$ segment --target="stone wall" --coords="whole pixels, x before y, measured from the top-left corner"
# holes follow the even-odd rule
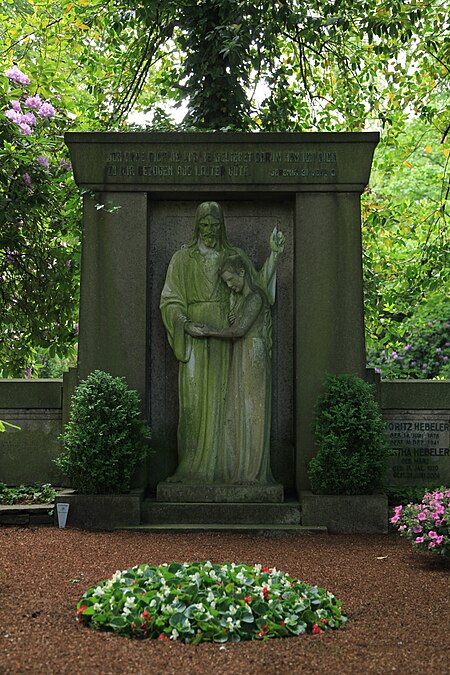
[[[450,381],[401,380],[379,382],[377,387],[388,439],[392,452],[386,482],[388,487],[450,485]],[[0,380],[0,419],[21,427],[20,431],[9,428],[0,437],[0,481],[14,486],[19,483],[50,482],[54,485],[67,486],[67,481],[52,461],[62,450],[58,437],[62,431],[63,423],[67,420],[70,397],[75,385],[76,370],[72,370],[61,380]]]
[[[450,485],[450,381],[404,380],[382,381],[380,392],[380,401],[386,426],[386,432],[392,455],[386,478],[386,485],[396,487],[408,486],[431,487],[437,485]]]
[[[67,482],[52,460],[61,452],[61,444],[58,438],[62,431],[63,405],[63,380],[0,380],[0,419],[20,427],[18,430],[7,426],[5,432],[0,434],[0,481],[9,485],[30,484],[37,482],[49,482],[55,485],[67,485]]]

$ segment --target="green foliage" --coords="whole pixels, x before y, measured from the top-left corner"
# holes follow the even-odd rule
[[[403,331],[402,341],[398,343],[397,349],[383,349],[379,352],[374,349],[369,353],[369,363],[379,369],[384,379],[418,378],[429,379],[437,378],[450,379],[450,298],[435,295],[429,302],[422,305],[409,317],[402,319]]]
[[[63,435],[64,451],[55,461],[61,470],[67,475],[75,489],[84,494],[99,494],[122,493],[129,491],[134,470],[138,464],[147,454],[150,431],[140,415],[139,398],[137,392],[128,388],[124,378],[115,378],[104,372],[97,370],[90,374],[77,388],[72,398],[70,418]]]
[[[50,484],[45,484],[37,483],[32,486],[26,486],[22,484],[18,486],[10,487],[3,483],[0,483],[0,504],[39,504],[54,503],[56,492]]]
[[[391,134],[385,138],[376,153],[369,189],[363,197],[363,249],[367,343],[371,363],[382,368],[382,376],[419,377],[445,376],[445,363],[442,359],[439,366],[422,370],[422,366],[437,361],[433,349],[444,345],[434,344],[412,358],[392,363],[392,371],[387,361],[389,355],[409,350],[421,336],[427,340],[427,322],[445,322],[449,317],[448,292],[450,281],[450,240],[448,226],[448,201],[447,197],[449,141],[441,143],[440,134],[428,123],[414,118],[404,129],[400,139]]]
[[[52,357],[56,354],[67,355],[77,339],[76,319],[78,306],[79,258],[79,198],[63,146],[62,133],[66,125],[64,113],[42,99],[43,108],[31,86],[0,75],[0,320],[3,338],[0,343],[0,374],[4,377],[31,374],[36,360],[35,354],[38,347]],[[30,125],[22,121],[31,118]]]
[[[388,498],[388,503],[391,508],[397,505],[407,505],[408,503],[419,504],[422,500],[425,494],[432,491],[437,486],[429,487],[386,487],[385,492]]]
[[[347,620],[341,609],[341,602],[324,589],[295,580],[276,568],[229,563],[217,566],[208,561],[155,566],[144,564],[120,572],[88,589],[79,602],[77,608],[78,621],[99,630],[110,630],[128,636],[142,639],[175,640],[195,644],[202,642],[235,643],[246,640],[296,636],[308,632],[315,634],[341,627]]]
[[[374,399],[372,386],[356,376],[349,374],[329,375],[325,378],[323,390],[319,396],[315,411],[315,430],[318,452],[309,464],[308,472],[313,492],[320,494],[367,494],[381,488],[388,454],[384,425],[378,405]]]
[[[62,175],[53,158],[62,157],[62,132],[69,122],[77,130],[121,130],[141,119],[153,129],[247,130],[264,131],[344,131],[381,129],[382,141],[376,152],[371,184],[364,201],[364,260],[367,342],[371,355],[400,350],[408,317],[437,293],[446,293],[450,282],[448,219],[449,175],[449,133],[450,15],[445,0],[408,3],[397,0],[312,0],[307,4],[294,0],[180,0],[56,1],[9,0],[0,7],[0,52],[6,68],[18,63],[33,80],[30,91],[54,102],[58,116],[31,137],[22,137],[0,113],[0,126],[7,132],[0,163],[1,191],[10,195],[10,204],[18,204],[17,213],[7,209],[7,225],[0,223],[0,264],[8,268],[1,299],[4,306],[0,352],[3,376],[37,375],[38,349],[47,349],[65,359],[75,344],[79,242],[79,201],[70,173]],[[52,157],[50,175],[34,164],[39,153]],[[0,95],[4,111],[10,97],[2,78]],[[31,191],[19,181],[25,173],[31,176],[35,189]]]

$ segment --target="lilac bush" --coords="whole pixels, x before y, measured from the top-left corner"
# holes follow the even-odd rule
[[[59,100],[57,92],[38,93],[37,86],[26,73],[14,66],[0,73],[0,284],[2,291],[2,301],[0,305],[0,377],[37,376],[41,367],[42,355],[52,358],[56,356],[65,357],[74,352],[77,337],[74,326],[77,320],[79,245],[79,195],[75,185],[63,140],[64,131],[68,128],[68,118],[64,110],[55,102]]]
[[[389,521],[399,530],[400,535],[411,541],[414,547],[440,555],[450,557],[450,488],[440,487],[432,492],[426,493],[420,504],[409,503],[405,506],[401,505],[395,507],[393,516]]]

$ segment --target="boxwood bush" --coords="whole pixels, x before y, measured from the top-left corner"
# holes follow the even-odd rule
[[[355,375],[349,374],[329,375],[325,378],[323,390],[316,405],[314,427],[318,449],[316,456],[310,462],[308,472],[313,492],[320,494],[370,494],[381,488],[389,452],[384,430],[385,426],[371,385]]]
[[[76,490],[83,494],[101,494],[124,493],[129,491],[133,474],[137,465],[147,455],[150,430],[141,417],[138,392],[130,389],[123,378],[114,377],[107,373],[98,370],[93,372],[76,388],[71,404],[70,419],[62,436],[65,451],[54,461],[67,476]]]

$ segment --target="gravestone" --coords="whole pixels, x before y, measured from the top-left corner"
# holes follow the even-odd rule
[[[120,133],[72,133],[66,135],[77,184],[85,191],[83,234],[78,376],[81,380],[96,368],[121,376],[141,395],[144,413],[152,427],[154,453],[146,470],[137,477],[137,484],[153,489],[173,473],[177,465],[176,433],[178,416],[177,363],[168,343],[158,307],[167,267],[174,252],[191,240],[195,212],[200,202],[217,200],[223,208],[229,241],[245,251],[255,268],[260,268],[267,254],[267,243],[274,226],[286,234],[285,250],[278,269],[277,300],[273,310],[271,464],[274,477],[288,495],[310,487],[305,469],[315,450],[311,426],[313,409],[325,372],[354,373],[364,378],[366,365],[364,339],[360,196],[368,181],[374,148],[379,140],[376,133],[321,134]]]
[[[450,412],[446,410],[390,410],[384,414],[388,442],[391,452],[385,484],[389,486],[416,486],[421,487],[428,486],[447,485],[450,480]]]

